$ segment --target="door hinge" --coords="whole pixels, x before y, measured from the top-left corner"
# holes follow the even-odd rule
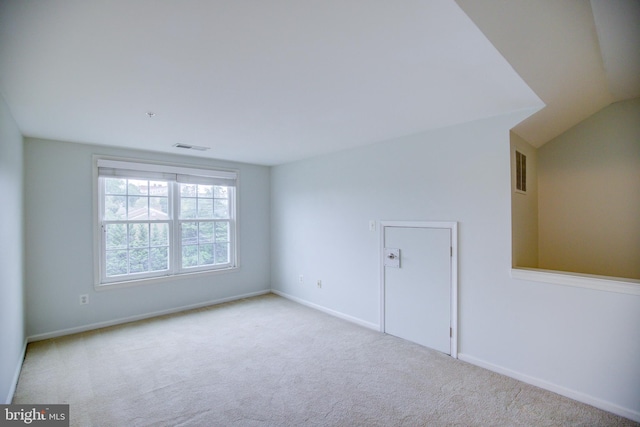
[[[450,328],[450,337],[451,339],[453,335],[452,334],[452,328]]]
[[[453,254],[453,249],[451,245],[450,247],[450,255],[452,258]]]

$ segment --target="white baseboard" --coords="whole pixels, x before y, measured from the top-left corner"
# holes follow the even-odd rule
[[[271,292],[278,295],[290,300],[309,307],[315,309],[350,322],[366,328],[371,329],[376,331],[380,331],[380,325],[369,322],[363,320],[337,311],[333,310],[294,296],[288,294],[278,290],[272,289]]]
[[[166,315],[219,304],[266,294],[271,293],[270,289],[260,291],[239,295],[199,303],[138,315],[102,322],[95,323],[67,329],[54,331],[46,333],[29,336],[26,342],[33,342],[83,332],[130,322]]]
[[[518,380],[541,388],[569,398],[598,408],[632,420],[636,422],[640,422],[640,412],[625,408],[618,405],[559,385],[506,368],[491,363],[467,354],[459,353],[458,358],[463,361],[486,369]]]
[[[19,378],[24,360],[26,353],[27,344],[29,344],[25,338],[23,345],[21,356],[18,361],[14,374],[12,381],[11,386],[5,399],[4,400],[5,404],[11,404],[16,390]]]

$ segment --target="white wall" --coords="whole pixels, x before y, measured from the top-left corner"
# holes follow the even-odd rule
[[[640,279],[640,98],[613,104],[592,116],[543,146],[538,151],[539,201],[539,268],[629,278]]]
[[[23,205],[23,147],[22,136],[4,100],[0,95],[0,192],[2,201],[0,211],[0,344],[2,348],[0,352],[0,403],[6,403],[12,397],[17,371],[22,361],[25,337],[24,278]]]
[[[512,231],[512,266],[517,267],[538,268],[538,204],[537,149],[512,131],[510,135],[511,147],[511,187]],[[515,149],[526,156],[526,173],[527,189],[526,194],[516,192]]]
[[[268,290],[270,270],[269,249],[270,171],[268,167],[200,159],[195,157],[177,156],[79,144],[26,138],[25,142],[26,272],[27,330],[29,336],[45,334],[162,311]],[[239,245],[240,271],[216,275],[183,277],[160,283],[126,288],[94,291],[93,282],[93,251],[92,154],[101,154],[189,164],[238,168],[240,175],[239,202]],[[79,294],[89,294],[90,303],[83,306],[79,305]]]
[[[525,115],[510,115],[484,120],[384,142],[363,148],[275,167],[272,171],[272,289],[374,325],[379,324],[379,233],[368,231],[368,220],[451,220],[459,222],[459,350],[463,358],[556,390],[580,399],[640,419],[640,363],[640,297],[510,279],[511,263],[510,128]],[[321,278],[324,286],[319,290],[314,283]],[[305,284],[298,284],[299,274],[304,275]]]

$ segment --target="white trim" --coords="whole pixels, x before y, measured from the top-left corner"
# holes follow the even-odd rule
[[[583,274],[539,269],[523,268],[519,267],[511,269],[511,277],[515,279],[525,280],[590,289],[602,291],[627,294],[636,295],[640,295],[640,280]]]
[[[534,377],[494,364],[464,353],[459,353],[459,359],[463,361],[488,370],[510,377],[523,382],[558,394],[569,398],[635,421],[640,423],[640,412],[632,410],[569,388],[564,387],[548,381]]]
[[[451,265],[451,278],[452,282],[451,295],[452,304],[451,313],[451,326],[452,330],[451,347],[451,353],[452,357],[457,358],[458,356],[458,290],[458,231],[457,222],[452,222],[451,233],[452,254]]]
[[[284,292],[278,290],[272,289],[271,292],[282,297],[303,305],[317,310],[333,316],[350,322],[358,325],[372,330],[379,331],[379,325],[369,322],[363,320],[337,311],[327,308],[297,297],[288,294]]]
[[[27,338],[27,342],[32,342],[69,335],[112,326],[146,319],[210,306],[271,293],[270,289],[250,293],[212,300],[205,302],[158,311],[107,321],[94,323],[86,325],[40,334],[32,335]]]
[[[379,330],[384,333],[385,317],[385,303],[384,294],[385,296],[384,266],[382,260],[385,245],[384,238],[385,227],[427,228],[449,229],[451,234],[451,265],[450,320],[451,333],[450,344],[450,356],[454,358],[458,358],[457,346],[458,340],[458,241],[457,222],[453,221],[380,221],[379,234],[380,232],[380,254],[379,258],[380,284],[380,323]]]
[[[100,213],[102,210],[102,202],[100,196],[100,187],[97,163],[97,161],[100,157],[94,154],[92,157],[92,188],[93,192],[92,197],[93,247],[93,271],[94,287],[101,285],[102,242],[102,234]]]
[[[10,388],[6,397],[4,400],[5,404],[11,404],[15,393],[24,361],[28,342],[25,338],[23,345],[22,351],[11,383]]]

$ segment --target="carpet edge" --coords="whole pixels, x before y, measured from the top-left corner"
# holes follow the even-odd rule
[[[271,289],[271,292],[282,297],[303,305],[350,322],[366,328],[380,332],[380,328],[379,324],[372,323],[350,315],[331,309],[325,307],[275,289]]]
[[[268,294],[272,292],[271,289],[267,289],[259,291],[212,300],[204,302],[166,309],[143,314],[94,323],[76,327],[28,336],[26,340],[27,343],[74,334],[136,321],[157,317],[164,315],[178,313],[184,311],[216,305],[252,297]]]
[[[512,378],[537,387],[553,392],[571,399],[597,408],[629,419],[636,422],[640,422],[640,412],[629,409],[613,403],[545,380],[521,373],[486,361],[464,353],[459,353],[458,358],[463,361],[471,364]]]

